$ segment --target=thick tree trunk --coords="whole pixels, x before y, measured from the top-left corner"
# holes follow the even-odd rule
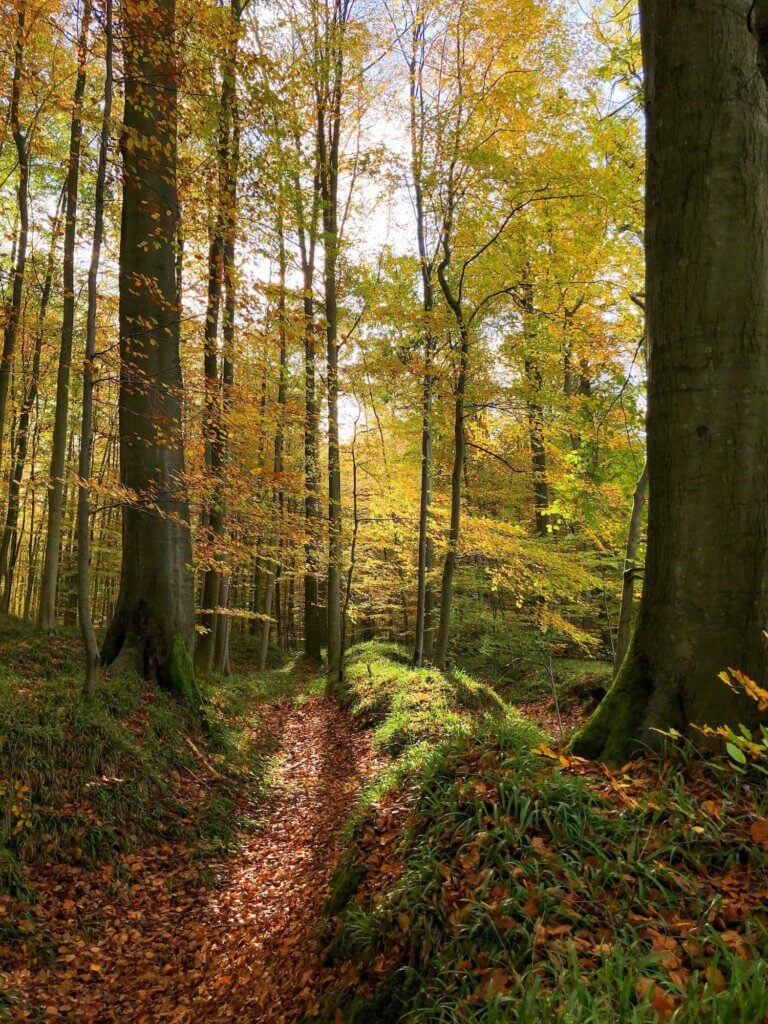
[[[56,600],[61,551],[62,524],[69,410],[69,398],[75,310],[74,261],[77,230],[77,212],[82,131],[82,110],[86,81],[86,69],[91,11],[91,0],[84,0],[78,48],[78,62],[71,117],[66,193],[63,263],[63,308],[50,472],[48,514],[45,553],[38,614],[38,626],[44,633],[56,632]]]
[[[194,639],[194,603],[188,501],[183,488],[184,458],[181,415],[182,385],[178,291],[175,260],[178,211],[176,178],[177,62],[175,31],[175,0],[126,0],[122,8],[125,58],[125,107],[122,145],[124,176],[119,285],[119,306],[121,366],[119,420],[122,483],[133,496],[123,506],[123,543],[120,590],[114,615],[104,643],[103,659],[108,665],[122,653],[121,660],[197,707],[201,706],[191,662]]]
[[[16,150],[19,174],[17,193],[19,224],[15,248],[14,274],[9,301],[4,311],[4,328],[2,356],[0,360],[0,465],[2,461],[4,432],[12,369],[18,333],[24,287],[29,237],[29,156],[26,137],[20,124],[20,107],[22,86],[26,21],[26,10],[23,2],[18,9],[16,39],[14,49],[14,66],[9,114],[9,121]]]
[[[760,71],[757,42],[747,31],[748,0],[725,5],[701,1],[640,0],[646,82],[647,122],[647,322],[649,354],[648,425],[649,522],[645,580],[635,636],[613,688],[572,746],[578,754],[620,762],[644,745],[658,746],[657,728],[691,733],[693,724],[755,723],[757,706],[731,692],[717,677],[729,665],[765,681],[768,610],[768,152],[768,89]]]
[[[83,385],[80,446],[78,474],[79,478],[77,514],[77,581],[78,615],[85,656],[85,670],[84,691],[87,697],[93,697],[97,687],[100,656],[93,620],[90,597],[90,564],[91,546],[90,491],[91,460],[93,444],[94,361],[96,348],[97,284],[104,225],[105,182],[110,139],[113,84],[113,55],[112,0],[105,0],[105,71],[104,100],[95,192],[94,223],[91,258],[88,274],[88,297],[85,352],[83,367]]]
[[[648,475],[646,464],[637,483],[634,493],[622,577],[622,591],[614,657],[614,676],[618,674],[627,652],[630,643],[634,604],[635,578],[637,574],[637,561],[642,535],[642,521]]]

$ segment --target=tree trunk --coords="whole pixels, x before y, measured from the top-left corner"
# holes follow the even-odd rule
[[[548,536],[549,518],[547,512],[549,505],[549,491],[547,479],[547,459],[544,438],[544,414],[541,400],[542,384],[542,375],[538,364],[532,359],[525,359],[525,367],[528,389],[528,395],[526,401],[528,419],[533,483],[536,534],[542,537]]]
[[[227,457],[226,425],[224,419],[233,377],[234,305],[235,301],[234,250],[236,233],[237,179],[239,167],[239,127],[237,107],[237,57],[240,27],[240,0],[232,0],[227,45],[222,64],[222,81],[219,112],[217,158],[218,200],[208,259],[208,292],[204,334],[204,343],[206,467],[213,478],[214,485],[206,527],[216,564],[207,568],[204,574],[202,598],[204,633],[198,638],[195,661],[199,671],[210,672],[216,660],[217,630],[223,628],[222,639],[226,641],[227,631],[223,624],[225,616],[217,611],[222,606],[222,594],[228,591],[223,582],[223,555],[220,549],[226,526],[223,473]],[[219,376],[217,345],[219,317],[223,289],[226,293],[223,320],[224,349],[221,380]],[[217,660],[223,664],[228,660],[221,652]]]
[[[320,565],[317,534],[320,511],[319,421],[315,373],[316,354],[315,349],[317,340],[314,305],[315,225],[311,222],[306,243],[303,231],[300,239],[303,276],[305,422],[304,429],[305,518],[307,535],[305,550],[304,597],[304,654],[313,661],[319,662],[321,658],[322,632],[318,601],[318,580]]]
[[[427,607],[434,603],[429,576],[430,524],[432,478],[432,418],[434,341],[432,323],[434,303],[433,276],[433,262],[428,251],[423,189],[424,136],[426,128],[426,115],[423,96],[423,73],[426,57],[424,42],[425,30],[425,18],[415,19],[411,31],[412,47],[409,64],[409,101],[412,181],[413,187],[418,250],[421,268],[422,306],[424,317],[424,373],[422,387],[422,456],[420,494],[416,617],[414,663],[417,667],[422,665],[425,657],[425,633],[432,631],[427,619]],[[432,644],[429,640],[430,656]]]
[[[77,516],[77,580],[78,614],[85,657],[85,671],[84,690],[86,697],[94,697],[98,683],[99,653],[90,600],[90,566],[91,546],[90,491],[91,459],[93,444],[94,359],[96,346],[97,284],[104,225],[105,182],[110,139],[113,78],[112,0],[105,0],[105,71],[104,100],[95,192],[94,223],[91,258],[88,274],[88,284],[85,356],[83,366],[83,385],[80,446],[78,474],[79,478]]]
[[[643,511],[647,486],[648,473],[646,464],[638,481],[634,493],[622,578],[622,591],[613,667],[614,677],[618,674],[629,647],[634,605],[634,588],[637,571],[637,558],[641,540]]]
[[[19,110],[21,98],[24,52],[26,13],[25,5],[21,3],[18,10],[16,39],[14,49],[14,66],[9,114],[9,121],[16,150],[19,176],[17,194],[19,225],[16,245],[14,273],[10,299],[4,312],[4,332],[2,356],[0,360],[0,465],[2,461],[4,432],[12,368],[18,334],[25,277],[29,236],[29,157],[26,137],[21,127]]]
[[[78,47],[78,60],[71,119],[67,174],[63,262],[63,312],[57,380],[50,477],[46,543],[38,615],[38,626],[44,633],[56,632],[56,599],[61,550],[62,522],[64,502],[64,481],[67,445],[70,379],[74,329],[75,299],[74,264],[77,229],[77,211],[82,131],[82,110],[86,81],[86,70],[88,51],[88,37],[91,14],[91,0],[84,0]]]
[[[341,596],[342,556],[341,469],[338,413],[339,393],[338,365],[339,353],[337,292],[338,228],[338,193],[343,65],[342,43],[336,40],[329,96],[318,105],[318,137],[320,148],[320,172],[325,262],[325,307],[327,354],[328,446],[328,514],[329,556],[327,580],[328,669],[330,682],[337,682],[341,675],[342,614]],[[340,31],[339,25],[334,24],[334,30]]]
[[[177,60],[175,30],[175,0],[126,0],[122,8],[125,57],[125,107],[122,145],[124,177],[119,282],[120,372],[119,423],[122,482],[132,496],[123,506],[123,538],[120,589],[115,612],[104,643],[103,660],[109,665],[119,656],[145,677],[156,679],[160,685],[197,707],[201,707],[191,661],[194,639],[194,602],[188,500],[183,486],[182,387],[179,314],[180,306],[175,262],[178,210],[176,175],[177,153]]]
[[[578,754],[619,763],[643,746],[659,746],[658,728],[692,733],[692,724],[755,724],[758,706],[730,691],[717,676],[730,665],[763,682],[767,670],[765,626],[768,621],[768,320],[768,94],[757,43],[746,30],[747,0],[724,6],[702,1],[640,0],[641,24],[646,75],[647,129],[647,198],[648,464],[649,508],[646,572],[636,632],[621,671],[603,703],[572,744]]]
[[[460,539],[462,485],[465,455],[465,436],[464,409],[469,351],[469,333],[463,319],[459,318],[460,343],[459,370],[455,392],[454,413],[454,458],[452,474],[450,523],[447,549],[443,569],[440,596],[440,618],[433,660],[437,668],[444,670],[446,666],[449,639],[454,577]]]
[[[283,452],[284,442],[284,421],[287,396],[287,330],[286,285],[287,264],[282,219],[280,217],[277,229],[279,244],[279,293],[278,297],[279,359],[279,374],[277,403],[278,407],[274,446],[274,470],[273,501],[275,520],[280,531],[284,508],[284,493],[281,478],[284,466]],[[278,621],[280,607],[279,582],[281,541],[278,536],[275,546],[272,563],[268,565],[259,659],[259,667],[262,671],[266,668],[273,602],[276,608]]]

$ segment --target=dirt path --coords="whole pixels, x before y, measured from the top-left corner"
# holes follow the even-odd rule
[[[354,732],[346,715],[327,697],[311,696],[298,703],[284,702],[270,707],[266,723],[280,738],[280,766],[275,794],[259,811],[259,827],[220,869],[213,889],[194,884],[198,869],[183,862],[171,873],[136,858],[136,884],[112,888],[111,903],[108,894],[93,888],[93,934],[79,911],[76,929],[63,927],[57,938],[53,965],[27,977],[23,986],[35,1011],[19,1010],[18,1020],[65,1020],[85,1024],[197,1024],[236,1021],[240,1024],[289,1024],[312,1005],[319,966],[315,935],[328,894],[329,881],[340,856],[339,828],[353,806],[362,780],[372,769],[366,737]],[[61,876],[49,896],[82,906],[77,887],[88,883],[81,875]]]

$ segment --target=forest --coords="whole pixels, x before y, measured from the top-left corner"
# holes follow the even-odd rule
[[[768,1017],[768,2],[763,0],[97,0],[4,0],[0,48],[0,1022],[114,1024],[758,1024]]]

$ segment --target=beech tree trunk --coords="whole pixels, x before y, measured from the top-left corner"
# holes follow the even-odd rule
[[[63,311],[57,380],[50,476],[46,543],[38,615],[38,626],[44,633],[56,632],[56,602],[61,550],[65,464],[66,466],[70,382],[74,327],[75,302],[74,263],[77,228],[77,211],[82,131],[82,110],[86,81],[86,68],[91,10],[91,0],[84,1],[78,46],[78,62],[71,118],[66,190],[63,266]]]
[[[2,463],[3,443],[11,374],[17,339],[26,271],[27,253],[29,237],[29,157],[26,136],[20,124],[20,107],[22,84],[26,22],[26,8],[22,3],[18,10],[16,39],[14,49],[14,65],[9,113],[9,121],[18,163],[18,182],[17,195],[19,222],[18,235],[16,240],[14,273],[9,302],[4,311],[4,327],[2,356],[0,360],[0,464]]]
[[[434,602],[429,574],[430,548],[429,528],[430,524],[432,477],[432,424],[434,343],[432,317],[434,307],[433,260],[428,252],[423,190],[424,140],[426,116],[423,94],[423,72],[426,56],[424,43],[425,19],[415,19],[411,32],[412,49],[409,64],[409,99],[411,155],[411,166],[418,249],[421,267],[422,305],[424,316],[424,374],[422,388],[422,453],[419,520],[418,563],[414,663],[418,668],[432,653],[431,630],[431,613]]]
[[[636,632],[622,668],[603,703],[572,744],[576,754],[620,763],[641,747],[659,745],[658,727],[695,735],[692,725],[755,724],[758,705],[733,693],[718,678],[718,673],[731,666],[764,683],[768,616],[768,194],[768,87],[761,73],[768,18],[756,23],[757,41],[747,28],[748,0],[716,5],[704,0],[640,0],[647,107],[647,199],[648,463],[649,509],[646,572]]]
[[[338,363],[339,359],[337,275],[339,242],[338,231],[338,188],[344,60],[343,43],[345,19],[348,14],[348,0],[335,0],[333,20],[329,32],[329,50],[331,65],[328,70],[328,81],[318,104],[318,139],[324,249],[324,266],[327,373],[328,429],[328,534],[329,538],[327,586],[328,668],[331,683],[341,678],[342,636],[342,528],[340,448],[338,415],[339,395]]]
[[[464,410],[469,354],[469,333],[461,315],[457,314],[460,336],[459,369],[455,391],[454,410],[454,457],[451,486],[451,504],[448,543],[444,562],[440,594],[440,618],[433,659],[437,668],[444,670],[446,666],[449,640],[454,578],[460,540],[462,485],[465,460],[465,435]]]
[[[618,674],[629,647],[634,606],[634,592],[638,553],[640,547],[642,528],[642,521],[648,475],[646,464],[637,483],[634,493],[622,577],[622,591],[614,658],[614,676]]]
[[[229,593],[223,586],[223,559],[220,547],[226,524],[222,478],[227,455],[226,426],[224,416],[233,374],[234,288],[233,271],[237,200],[237,177],[239,165],[239,137],[237,103],[237,55],[240,25],[240,0],[233,0],[230,11],[229,36],[222,66],[222,82],[219,109],[217,158],[218,197],[216,215],[209,247],[208,270],[208,292],[204,333],[205,415],[205,462],[214,484],[207,520],[208,538],[217,564],[205,569],[202,591],[202,621],[205,631],[197,641],[196,666],[201,672],[209,672],[214,667],[217,630],[221,627],[224,616],[215,610],[222,607],[222,593]],[[217,343],[222,294],[225,289],[223,368],[220,380]],[[227,661],[221,654],[218,662]]]
[[[175,0],[126,0],[122,7],[125,69],[125,108],[122,147],[124,176],[119,278],[119,312],[121,368],[119,410],[121,480],[132,496],[123,506],[121,580],[115,612],[104,643],[103,660],[108,665],[122,654],[121,661],[197,707],[201,707],[191,662],[194,639],[194,603],[188,501],[183,485],[184,459],[181,416],[182,380],[179,349],[180,331],[180,299],[176,269],[178,203],[176,179],[177,147],[177,60],[175,30]]]
[[[78,615],[85,656],[85,670],[84,691],[87,697],[93,697],[97,687],[100,656],[93,620],[90,597],[90,564],[91,546],[90,491],[91,460],[93,444],[94,361],[96,346],[97,285],[104,226],[105,183],[110,140],[113,87],[113,59],[112,0],[105,0],[105,72],[104,101],[97,170],[94,209],[94,223],[91,258],[88,274],[88,298],[85,353],[83,365],[83,385],[80,444],[78,474],[79,478],[77,514],[77,583]]]

